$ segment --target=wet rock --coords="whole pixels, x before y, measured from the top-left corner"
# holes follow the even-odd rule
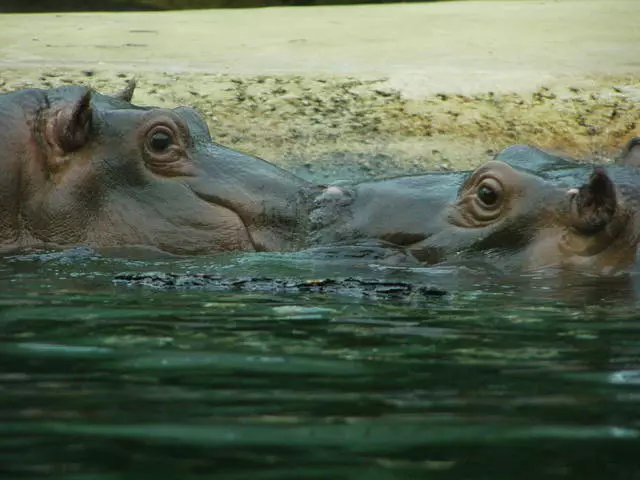
[[[40,251],[36,250],[32,252],[5,257],[6,261],[11,263],[16,262],[29,262],[46,263],[69,264],[76,264],[84,261],[100,259],[99,253],[89,247],[81,246],[61,251],[48,251],[44,250]]]
[[[341,279],[311,279],[307,280],[270,278],[266,277],[248,277],[233,279],[227,279],[215,274],[179,274],[156,272],[144,272],[142,273],[120,273],[114,279],[114,283],[126,286],[139,286],[160,289],[203,289],[213,291],[238,291],[269,293],[304,293],[337,294],[361,298],[384,299],[401,299],[436,297],[442,297],[448,292],[431,285],[372,280],[365,280],[352,277]]]

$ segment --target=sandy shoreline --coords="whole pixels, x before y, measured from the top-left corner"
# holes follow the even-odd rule
[[[462,2],[241,10],[148,13],[0,15],[0,91],[30,86],[49,86],[72,82],[88,84],[103,92],[114,91],[133,75],[140,81],[133,103],[164,106],[193,105],[206,116],[213,134],[220,142],[288,166],[305,164],[343,167],[347,158],[366,174],[378,175],[399,170],[418,171],[433,167],[460,168],[476,165],[507,144],[525,142],[579,156],[610,155],[627,139],[640,133],[640,31],[637,26],[640,3],[633,0],[560,0],[554,1]]]

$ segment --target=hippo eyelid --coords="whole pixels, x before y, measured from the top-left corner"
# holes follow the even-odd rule
[[[202,137],[208,140],[212,137],[211,136],[206,120],[195,108],[182,106],[173,109],[172,111],[183,120],[184,120],[187,126],[187,134],[190,134],[195,137]]]
[[[453,212],[449,220],[452,224],[464,228],[479,228],[487,226],[500,219],[505,208],[505,186],[495,171],[488,169],[484,169],[484,171],[476,171],[475,174],[468,178],[459,195],[459,199]],[[484,187],[494,194],[495,198],[494,202],[485,202],[480,193]]]
[[[145,122],[147,126],[144,130],[144,136],[147,140],[151,133],[157,128],[163,127],[169,130],[172,134],[175,140],[174,143],[182,145],[184,147],[191,147],[193,142],[190,133],[190,131],[185,121],[177,114],[170,110],[154,110],[156,111],[151,111],[147,114],[148,120]]]
[[[458,191],[458,198],[466,192],[477,192],[482,185],[487,181],[490,181],[494,191],[499,194],[503,189],[503,184],[494,168],[484,165],[469,174],[463,181]]]

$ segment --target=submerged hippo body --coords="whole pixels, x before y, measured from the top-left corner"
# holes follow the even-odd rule
[[[136,107],[129,102],[131,92],[115,97],[97,94],[84,87],[70,86],[47,90],[33,89],[0,95],[0,163],[3,173],[0,177],[0,250],[29,247],[62,247],[81,244],[98,247],[142,246],[179,254],[188,254],[226,251],[285,250],[297,246],[304,217],[297,211],[304,203],[309,185],[302,179],[262,160],[221,146],[211,140],[206,123],[194,110],[184,107],[169,109]]]
[[[592,164],[577,161],[550,154],[537,148],[526,145],[514,145],[506,148],[497,155],[495,159],[504,162],[517,169],[531,173],[560,186],[569,186],[584,183],[589,177],[593,168]],[[617,184],[625,184],[640,185],[640,169],[634,168],[640,165],[640,138],[635,138],[626,144],[620,156],[615,163],[606,166],[607,174],[612,181]],[[638,155],[637,163],[634,163]]]
[[[639,183],[615,184],[604,170],[551,156],[530,147],[515,146],[505,151],[502,156],[517,166],[519,161],[526,165],[528,172],[502,161],[492,161],[470,172],[435,173],[376,181],[347,186],[331,186],[316,201],[316,207],[311,216],[314,242],[321,244],[379,239],[405,248],[422,262],[429,264],[477,256],[488,257],[497,265],[528,270],[546,267],[566,267],[598,273],[610,273],[623,270],[634,263],[639,234],[636,216]],[[630,176],[628,167],[625,172],[618,172],[621,178]]]

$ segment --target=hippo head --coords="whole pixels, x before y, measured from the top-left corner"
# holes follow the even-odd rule
[[[596,170],[587,183],[579,188],[563,188],[532,173],[516,169],[501,161],[490,161],[468,174],[456,173],[418,175],[355,185],[332,187],[316,201],[316,208],[312,213],[312,224],[321,242],[326,243],[329,231],[335,232],[333,239],[340,242],[375,238],[403,247],[419,260],[430,264],[459,259],[488,258],[497,266],[527,270],[558,266],[608,273],[626,267],[635,257],[636,244],[635,223],[622,196],[602,168]],[[327,229],[327,218],[332,222]]]
[[[516,266],[525,270],[532,270],[548,267],[558,267],[595,273],[610,274],[626,269],[635,261],[638,238],[632,210],[602,167],[596,167],[587,182],[578,188],[561,188],[535,175],[517,170],[505,163],[494,161],[477,168],[461,187],[456,200],[443,209],[446,228],[410,249],[420,254],[421,249],[437,249],[446,251],[448,256],[489,255],[498,264]]]
[[[97,94],[86,88],[73,86],[47,90],[26,90],[0,96],[0,144],[3,148],[0,158],[3,174],[0,180],[0,248],[63,246],[83,244],[95,247],[142,246],[179,254],[188,254],[240,250],[286,249],[296,243],[299,220],[298,208],[307,186],[303,180],[262,160],[221,146],[212,141],[206,123],[193,109],[183,107],[171,109],[137,107],[129,103],[131,91],[118,98]]]

